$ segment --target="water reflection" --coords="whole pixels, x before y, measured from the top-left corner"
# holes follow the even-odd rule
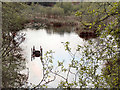
[[[28,29],[21,31],[24,33],[26,33],[26,40],[21,45],[21,46],[24,50],[23,52],[28,62],[27,65],[28,66],[30,71],[29,72],[30,74],[29,79],[28,81],[34,84],[38,84],[41,79],[42,75],[42,67],[41,63],[40,58],[38,58],[36,57],[32,62],[31,59],[31,49],[33,46],[33,44],[36,48],[36,50],[38,49],[39,51],[40,45],[41,45],[43,49],[43,53],[44,55],[47,51],[51,50],[55,52],[53,55],[54,59],[53,62],[54,66],[56,65],[58,60],[63,61],[63,60],[65,61],[65,65],[68,66],[68,64],[71,60],[71,57],[65,50],[63,43],[60,42],[68,42],[66,41],[70,42],[70,45],[72,49],[72,52],[75,52],[76,48],[76,47],[78,44],[84,46],[82,45],[86,44],[76,33],[71,31],[70,33],[64,33],[64,35],[62,35],[62,38],[60,33],[54,33],[54,29],[53,31],[42,29],[37,30],[31,29],[28,28]],[[76,58],[80,58],[81,57],[79,53],[78,55],[77,53]],[[51,33],[48,33],[49,32]]]
[[[47,33],[50,34],[58,34],[62,36],[64,36],[65,33],[71,34],[70,33],[74,32],[75,28],[73,27],[67,27],[63,26],[65,27],[58,27],[60,28],[56,27],[52,27],[46,28]]]

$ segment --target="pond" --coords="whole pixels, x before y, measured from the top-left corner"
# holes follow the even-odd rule
[[[40,50],[40,45],[43,49],[43,57],[46,52],[51,50],[56,53],[53,53],[53,65],[56,66],[57,64],[58,59],[59,61],[63,61],[64,59],[65,66],[68,66],[69,64],[70,61],[71,63],[71,58],[72,58],[70,54],[66,51],[65,52],[65,48],[62,42],[70,42],[70,47],[73,49],[71,50],[74,54],[76,50],[78,44],[82,46],[86,45],[87,43],[86,41],[79,37],[77,33],[74,32],[74,28],[69,28],[69,32],[68,30],[67,32],[65,27],[60,33],[60,30],[56,31],[52,29],[37,29],[39,30],[33,29],[28,28],[24,30],[21,32],[26,34],[26,38],[24,42],[21,44],[21,48],[23,49],[24,58],[25,57],[27,61],[27,66],[29,69],[29,77],[28,82],[36,85],[40,82],[42,75],[42,66],[41,61],[39,57],[35,57],[35,59],[31,61],[31,47],[32,49],[34,45],[36,50]],[[53,83],[48,87],[57,87],[57,83]],[[81,57],[80,53],[76,54],[76,59],[80,59]]]

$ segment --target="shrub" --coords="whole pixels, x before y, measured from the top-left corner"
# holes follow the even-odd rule
[[[53,7],[52,10],[52,14],[55,15],[63,15],[64,13],[64,9],[63,9],[59,7]]]

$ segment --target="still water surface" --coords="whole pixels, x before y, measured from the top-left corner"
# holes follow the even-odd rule
[[[48,34],[48,31],[45,29],[41,29],[37,30],[31,29],[28,28],[28,29],[22,31],[22,33],[25,33],[26,34],[26,38],[24,42],[21,45],[22,50],[23,48],[24,57],[26,58],[27,62],[27,66],[29,69],[29,83],[38,84],[40,82],[42,75],[42,65],[40,59],[41,58],[36,57],[32,62],[31,59],[31,49],[33,46],[34,45],[37,50],[39,50],[41,45],[43,49],[43,56],[44,58],[44,54],[48,51],[51,50],[55,52],[53,55],[53,60],[54,66],[56,65],[58,60],[61,61],[65,60],[65,65],[67,66],[71,60],[71,58],[70,54],[66,51],[65,50],[63,43],[60,42],[68,42],[66,41],[70,42],[70,47],[72,48],[72,52],[74,53],[76,48],[78,44],[82,46],[86,44],[87,43],[74,32],[68,32],[70,33],[65,32],[61,34],[57,33],[54,33],[54,31],[50,31]],[[80,54],[76,54],[76,58],[79,59],[81,58]],[[54,86],[55,88],[55,83]]]

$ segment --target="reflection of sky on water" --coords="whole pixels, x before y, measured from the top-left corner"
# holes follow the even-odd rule
[[[30,71],[29,72],[29,79],[28,81],[34,84],[38,84],[40,82],[42,75],[42,65],[40,59],[41,58],[35,58],[32,62],[31,59],[31,49],[33,46],[33,44],[36,48],[36,50],[39,50],[41,45],[43,49],[43,54],[47,53],[45,52],[51,50],[55,52],[53,55],[54,59],[53,60],[54,66],[56,66],[58,60],[61,61],[65,60],[64,65],[67,67],[71,60],[71,57],[65,49],[63,43],[60,42],[70,42],[70,47],[72,48],[72,52],[74,53],[77,45],[79,45],[78,44],[82,46],[87,44],[88,43],[82,40],[77,34],[73,32],[69,33],[65,33],[62,35],[58,33],[49,33],[45,30],[44,29],[38,30],[34,30],[28,29],[21,32],[26,33],[26,40],[22,43],[21,47],[25,50],[23,50],[24,56],[26,57],[28,64],[27,62],[27,67],[28,65]],[[101,48],[105,48],[107,42],[108,43],[107,39],[113,37],[108,35],[106,39],[104,37],[103,40],[104,43],[101,46],[100,44],[100,40],[102,40],[103,39],[96,38],[97,39],[92,39],[95,43],[89,47],[89,49],[93,49],[93,51],[96,50],[94,47],[98,46],[97,49],[98,50]],[[56,87],[58,83],[61,79],[60,77],[57,77],[55,81],[51,83],[50,83],[48,87]],[[97,70],[97,74],[100,74],[103,66],[102,67],[102,63],[104,62],[100,61],[98,63],[99,66]],[[81,65],[85,66],[90,64],[88,63],[92,61],[90,60],[86,60],[86,57],[84,57],[84,62],[86,62]],[[81,54],[80,53],[76,55],[76,59],[79,60],[80,60],[81,56]],[[74,76],[70,75],[69,81],[71,81],[72,80]],[[94,62],[95,63],[97,63],[95,56],[93,56]],[[62,73],[60,74],[65,76],[65,73]],[[111,42],[109,41],[111,43],[112,43],[114,39],[112,39]],[[86,78],[86,73],[84,75]],[[101,54],[104,55],[105,55],[105,53]],[[98,54],[99,54],[99,50],[98,52],[97,50]],[[91,84],[90,85],[92,88]],[[99,55],[97,56],[99,57]],[[75,71],[74,69],[73,71]],[[116,48],[116,45],[115,46]]]
[[[80,38],[79,37],[76,33],[73,32],[69,33],[64,33],[64,35],[54,34],[48,34],[45,29],[38,30],[34,30],[26,29],[28,30],[24,30],[23,33],[26,33],[26,39],[21,46],[24,50],[23,51],[25,57],[26,57],[28,64],[27,64],[29,68],[30,71],[28,72],[30,73],[29,76],[29,82],[32,82],[34,84],[38,84],[41,79],[42,73],[41,68],[42,70],[42,64],[41,66],[40,58],[35,58],[32,62],[31,59],[31,49],[33,46],[33,44],[38,51],[40,49],[40,45],[42,46],[43,50],[43,54],[45,54],[47,50],[48,51],[51,50],[56,52],[53,55],[54,59],[53,62],[55,66],[58,60],[63,61],[64,59],[66,67],[70,61],[71,57],[65,49],[63,43],[60,42],[68,42],[66,41],[70,42],[70,47],[72,48],[72,52],[76,52],[74,51],[76,47],[78,44],[81,45],[85,44],[85,42]],[[80,54],[79,54],[75,56],[78,58],[80,58]]]

